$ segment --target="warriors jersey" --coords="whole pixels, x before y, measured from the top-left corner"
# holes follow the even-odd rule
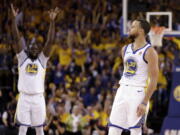
[[[18,83],[18,88],[19,92],[22,92],[28,94],[34,94],[43,93],[44,91],[44,86],[45,76],[46,66],[48,58],[44,56],[43,52],[40,53],[37,59],[34,60],[34,61],[29,58],[28,58],[27,54],[23,51],[21,51],[18,55],[17,53],[18,63],[19,74]]]
[[[123,58],[124,66],[124,70],[123,75],[120,81],[120,84],[125,84],[134,86],[138,86],[145,87],[148,77],[148,68],[147,61],[145,59],[145,54],[149,47],[151,47],[151,45],[150,44],[146,44],[145,46],[141,48],[136,50],[137,51],[133,51],[133,44],[130,44],[126,46],[124,52],[124,60]]]

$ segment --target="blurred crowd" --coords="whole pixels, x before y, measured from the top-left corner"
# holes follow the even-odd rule
[[[46,126],[44,127],[45,135],[106,135],[108,119],[115,93],[118,87],[118,83],[121,77],[123,69],[122,61],[120,51],[123,46],[131,41],[127,38],[121,37],[120,32],[120,20],[122,13],[122,0],[94,0],[90,1],[86,0],[27,0],[25,3],[20,0],[1,0],[0,7],[1,14],[0,19],[0,96],[0,132],[9,135],[17,134],[18,130],[14,122],[14,118],[18,96],[17,85],[18,74],[17,61],[13,48],[16,44],[13,40],[13,36],[11,32],[11,16],[10,3],[13,2],[15,7],[19,8],[19,14],[16,20],[21,34],[25,49],[29,42],[34,38],[40,43],[44,44],[46,40],[49,23],[49,19],[47,13],[48,10],[57,6],[62,10],[57,19],[56,28],[56,38],[51,53],[51,57],[48,63],[46,75],[45,91],[45,95],[47,107],[47,115]],[[156,47],[159,57],[159,62],[160,70],[158,83],[158,87],[150,102],[150,110],[148,115],[147,126],[157,132],[159,132],[162,122],[167,112],[172,79],[172,69],[175,57],[179,56],[180,44],[180,39],[173,37],[171,38],[163,38],[163,47]],[[149,5],[147,8],[156,1],[150,0],[145,4]],[[173,1],[165,0],[168,4],[173,6]],[[175,27],[179,28],[179,22],[175,22]],[[33,130],[29,129],[28,134],[32,134]],[[177,8],[173,7],[175,13]],[[173,9],[171,6],[167,8]]]

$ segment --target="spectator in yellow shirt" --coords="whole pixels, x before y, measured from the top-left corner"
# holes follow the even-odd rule
[[[86,53],[83,47],[83,45],[78,45],[74,51],[74,58],[76,66],[76,67],[79,72],[82,71],[84,72],[85,71],[84,66],[87,58]]]
[[[60,40],[60,42],[58,42],[56,46],[51,50],[54,50],[50,53],[53,55],[54,53],[58,55],[59,62],[61,66],[67,67],[71,64],[72,60],[72,49],[71,47],[67,45],[67,43],[65,39],[61,39],[63,40]]]

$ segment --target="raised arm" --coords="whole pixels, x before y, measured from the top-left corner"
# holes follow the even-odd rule
[[[14,48],[16,53],[20,53],[22,49],[23,44],[21,38],[18,28],[16,22],[16,18],[18,14],[18,9],[15,10],[15,9],[13,5],[14,4],[11,4],[12,16],[12,30],[14,38],[17,44],[14,46],[12,47]]]
[[[48,33],[47,42],[46,40],[45,46],[43,50],[44,55],[47,57],[49,57],[52,46],[54,41],[55,35],[55,21],[56,17],[59,12],[59,10],[60,9],[56,8],[54,9],[53,9],[48,12],[50,19],[50,25]]]

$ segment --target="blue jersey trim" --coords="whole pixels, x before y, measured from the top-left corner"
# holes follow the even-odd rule
[[[20,68],[28,58],[27,56],[22,63],[20,64]]]
[[[142,126],[145,120],[145,115],[143,115],[136,125],[131,127],[125,128],[122,127],[118,125],[112,124],[110,121],[108,124],[109,127],[113,127],[124,130],[128,130],[126,131],[137,128],[142,128]]]
[[[113,127],[124,130],[129,130],[137,128],[141,128],[143,126],[138,126],[138,125],[131,127],[130,127],[127,129],[117,125],[110,123],[108,125],[109,127]]]
[[[46,125],[46,123],[44,123],[39,125],[33,126],[31,127],[41,127]]]
[[[18,126],[22,126],[31,127],[31,125],[27,124],[17,123]]]
[[[129,127],[129,131],[130,129],[141,128],[141,126],[132,126],[134,127]]]
[[[125,55],[125,54],[128,46],[129,45],[125,46],[124,53],[124,57]]]
[[[114,127],[124,130],[128,130],[120,126],[110,123],[107,125],[110,127]]]
[[[42,68],[46,69],[45,68],[42,64],[40,59],[38,57],[38,60],[40,63],[42,67]]]
[[[145,58],[145,55],[149,47],[150,49],[151,46],[152,45],[148,46],[145,50],[143,54],[143,59],[145,63],[149,63],[148,62]]]
[[[133,48],[134,45],[132,43],[131,48],[131,49],[134,55],[137,51],[138,51],[142,49],[148,45],[150,43],[146,43],[144,46],[134,51]]]
[[[32,126],[28,124],[17,123],[18,126],[22,126],[31,127],[41,127],[46,125],[46,123],[40,124],[41,125]]]
[[[145,120],[145,115],[143,115],[136,125],[128,128],[129,130],[132,129],[137,128],[141,128]]]

